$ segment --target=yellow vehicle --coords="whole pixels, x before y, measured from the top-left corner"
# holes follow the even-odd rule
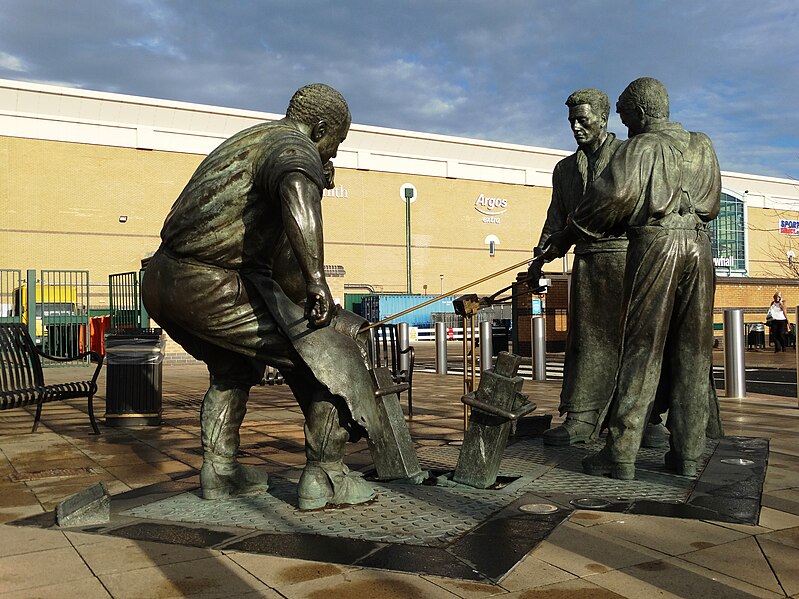
[[[71,286],[47,286],[37,285],[35,290],[36,294],[36,345],[42,346],[47,336],[47,332],[43,324],[43,318],[60,320],[62,318],[66,321],[77,315],[78,295],[77,287]],[[24,284],[14,290],[14,313],[20,315],[22,323],[27,324],[29,320],[27,285]]]

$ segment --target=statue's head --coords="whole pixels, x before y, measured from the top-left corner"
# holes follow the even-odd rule
[[[619,97],[616,107],[622,121],[628,129],[630,137],[643,132],[645,125],[655,121],[669,120],[669,102],[668,93],[664,85],[656,79],[648,77],[644,77],[635,80],[628,85]]]
[[[325,84],[315,83],[304,86],[296,91],[289,103],[286,113],[286,117],[296,122],[307,126],[311,139],[317,146],[323,163],[336,156],[338,147],[345,139],[351,123],[351,115],[346,100],[337,90]]]
[[[565,103],[569,108],[569,120],[573,134],[578,145],[582,148],[595,149],[604,142],[607,134],[607,123],[610,107],[608,96],[604,92],[594,89],[582,89],[576,91],[569,96]]]

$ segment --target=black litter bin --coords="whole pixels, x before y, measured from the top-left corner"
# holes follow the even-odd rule
[[[508,326],[500,321],[495,321],[492,325],[492,356],[497,357],[499,352],[509,352],[509,333]]]
[[[165,341],[160,328],[111,328],[105,336],[106,366],[106,408],[105,421],[108,426],[124,427],[142,425],[159,425],[161,421],[162,407],[162,367]]]

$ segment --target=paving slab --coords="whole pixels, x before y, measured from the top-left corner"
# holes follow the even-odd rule
[[[0,535],[9,553],[3,564],[13,580],[26,580],[17,554],[62,552],[63,563],[90,565],[74,579],[83,596],[215,596],[220,587],[213,585],[205,592],[194,583],[197,573],[231,577],[232,596],[333,597],[360,590],[368,596],[537,596],[625,597],[680,596],[682,585],[672,577],[688,577],[707,596],[776,596],[767,576],[773,571],[785,589],[795,593],[795,529],[799,515],[799,466],[793,458],[799,418],[795,399],[754,395],[742,400],[720,399],[729,438],[707,444],[699,479],[681,478],[664,470],[662,450],[644,450],[639,457],[635,482],[582,475],[579,461],[602,444],[550,449],[541,443],[540,426],[522,430],[507,447],[501,470],[503,488],[489,491],[452,487],[406,487],[378,482],[381,494],[376,503],[337,512],[299,513],[294,496],[302,462],[302,415],[285,386],[254,388],[242,432],[241,460],[268,471],[273,482],[270,494],[221,508],[199,498],[197,470],[201,462],[197,411],[208,380],[203,366],[165,369],[163,425],[114,430],[104,427],[102,436],[89,436],[82,402],[66,402],[47,416],[37,435],[28,433],[32,414],[22,410],[0,414],[0,516],[15,525],[0,525]],[[441,476],[454,469],[462,437],[461,377],[420,373],[415,379],[415,417],[407,421],[423,467]],[[101,479],[112,492],[112,521],[108,526],[64,531],[53,528],[52,508],[59,500]],[[750,578],[739,579],[724,546],[762,539],[763,555]],[[524,390],[540,408],[533,414],[555,418],[561,381],[526,381]],[[369,477],[372,462],[364,444],[348,447],[348,462]],[[694,525],[721,529],[711,535],[686,532],[686,540],[662,531],[686,531]],[[60,581],[32,581],[46,591],[33,596],[59,596]],[[578,509],[572,502],[580,499],[603,500],[602,509]],[[39,547],[10,531],[41,533]],[[552,514],[530,513],[520,507],[554,505]],[[696,561],[669,562],[672,554],[694,557]],[[610,534],[621,521],[637,525]],[[721,459],[749,460],[752,464],[724,464]],[[115,550],[128,557],[117,564],[111,556]],[[281,580],[268,578],[269,569],[283,573]],[[760,495],[768,466],[767,491]],[[29,586],[16,587],[23,597]]]
[[[301,512],[296,503],[296,488],[300,470],[289,470],[287,476],[272,475],[268,493],[216,501],[203,501],[196,481],[175,494],[158,483],[112,497],[112,519],[109,525],[75,528],[142,541],[174,543],[195,547],[241,551],[465,579],[498,581],[572,513],[577,502],[587,499],[600,500],[598,507],[615,513],[658,514],[682,518],[718,519],[738,523],[756,523],[765,464],[762,442],[740,438],[709,441],[701,462],[705,469],[698,479],[673,475],[663,467],[663,450],[641,450],[636,481],[622,481],[583,474],[580,459],[599,448],[599,444],[564,448],[544,446],[539,436],[517,438],[507,447],[500,471],[501,486],[495,489],[476,489],[448,481],[458,459],[459,448],[448,444],[418,448],[420,464],[434,474],[430,482],[445,480],[449,486],[392,484],[374,481],[379,498],[366,506]],[[762,452],[740,454],[754,459],[742,469],[721,463],[729,456],[754,447]],[[740,533],[696,520],[692,527],[706,527],[731,539]],[[551,514],[523,511],[524,506],[551,506]],[[690,539],[684,519],[676,523],[681,539]],[[51,525],[40,517],[32,517],[18,524]],[[756,479],[750,488],[741,483],[740,472]],[[712,474],[717,463],[723,475],[704,476],[704,471]],[[626,562],[616,560],[608,568],[617,568]],[[613,525],[602,526],[605,533],[615,530]],[[672,555],[696,549],[690,545]],[[734,487],[736,498],[726,497]],[[691,503],[701,499],[701,509]],[[151,480],[161,473],[150,473]]]

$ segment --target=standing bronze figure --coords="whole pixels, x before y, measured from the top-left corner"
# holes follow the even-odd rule
[[[705,134],[685,131],[679,123],[670,122],[668,94],[662,83],[653,78],[640,78],[630,83],[618,99],[617,110],[631,137],[616,153],[607,168],[572,214],[568,229],[551,237],[546,253],[562,255],[577,238],[594,239],[623,226],[629,240],[623,292],[623,331],[617,380],[609,414],[609,432],[604,450],[583,460],[586,473],[630,480],[634,477],[635,460],[656,394],[662,367],[667,368],[670,380],[667,390],[670,451],[665,455],[666,466],[682,475],[694,476],[698,460],[705,448],[705,432],[708,421],[708,377],[711,367],[714,272],[709,224],[719,211],[721,183],[718,161],[711,142]]]
[[[612,395],[619,355],[613,350],[620,342],[619,322],[621,309],[621,293],[627,246],[627,240],[622,231],[610,233],[594,239],[581,239],[576,243],[569,301],[569,316],[564,365],[564,383],[561,391],[559,413],[567,416],[562,424],[545,432],[543,438],[545,445],[569,445],[587,441],[598,434],[597,422]],[[582,199],[587,189],[605,168],[621,143],[606,127],[611,103],[605,93],[595,89],[581,89],[571,94],[566,101],[569,110],[568,119],[578,147],[575,153],[557,163],[553,172],[552,198],[534,255],[541,255],[551,235],[566,229],[568,218]],[[533,261],[528,274],[530,287],[536,287],[541,274],[542,261]]]
[[[266,364],[279,368],[304,413],[306,463],[298,487],[300,509],[314,509],[330,504],[358,504],[372,499],[376,493],[361,477],[350,474],[343,462],[346,441],[357,441],[375,427],[374,385],[366,364],[365,342],[358,333],[361,324],[354,315],[337,309],[325,278],[321,202],[323,188],[333,188],[333,158],[349,130],[352,116],[342,94],[325,84],[312,84],[299,89],[291,99],[284,120],[252,126],[224,142],[204,159],[169,212],[161,233],[162,244],[147,266],[142,287],[144,303],[152,316],[186,351],[207,364],[212,379],[201,408],[203,463],[200,479],[204,498],[215,499],[267,489],[267,475],[237,462],[239,435],[251,386],[261,381]]]

